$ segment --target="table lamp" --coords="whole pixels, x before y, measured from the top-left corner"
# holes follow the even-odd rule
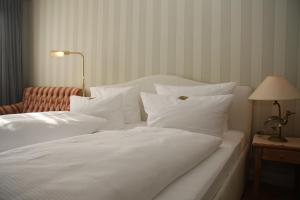
[[[254,92],[250,95],[249,100],[250,100],[273,101],[273,105],[278,107],[278,115],[269,117],[265,123],[265,124],[272,121],[277,123],[278,133],[269,137],[269,140],[277,142],[287,142],[287,139],[282,136],[282,126],[287,124],[289,115],[296,114],[289,111],[286,111],[285,116],[282,117],[281,108],[280,103],[277,101],[300,99],[300,92],[291,84],[284,77],[278,76],[267,76],[263,82],[258,86]]]
[[[80,55],[82,58],[82,88],[83,96],[85,96],[85,72],[84,57],[83,53],[79,52],[70,51],[66,50],[60,51],[62,50],[51,50],[50,52],[50,56],[57,57],[62,57],[70,55]]]

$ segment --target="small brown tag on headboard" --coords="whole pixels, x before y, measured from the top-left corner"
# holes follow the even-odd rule
[[[179,96],[178,99],[183,100],[185,100],[189,98],[186,96]]]

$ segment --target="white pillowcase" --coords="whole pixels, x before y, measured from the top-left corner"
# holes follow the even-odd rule
[[[176,86],[168,85],[154,84],[156,90],[158,94],[166,95],[183,96],[189,96],[187,97],[194,96],[205,96],[224,95],[233,94],[235,88],[237,84],[234,82],[226,82],[228,83],[209,84],[194,86]],[[228,130],[228,115],[226,115],[226,118],[224,122],[224,131]]]
[[[92,97],[98,97],[105,98],[112,95],[122,95],[122,109],[125,119],[125,123],[136,123],[141,121],[140,107],[139,104],[139,89],[136,87],[111,87],[107,86],[109,87],[92,87],[90,88]]]
[[[145,110],[148,115],[147,124],[148,126],[170,128],[176,128],[215,136],[222,137],[224,124],[226,117],[228,111],[233,97],[233,95],[203,96],[205,97],[190,97],[186,100],[182,100],[175,96],[163,95],[152,94],[148,93],[141,93],[141,95]]]
[[[102,129],[116,129],[123,128],[124,126],[124,118],[123,114],[121,110],[122,106],[122,98],[119,94],[115,96],[111,96],[106,98],[101,98],[97,97],[93,98],[88,97],[72,96],[70,98],[70,112],[84,113],[85,114],[92,115],[97,117],[101,117],[107,119],[107,123],[105,127]]]
[[[158,94],[164,95],[185,96],[206,96],[223,95],[232,94],[236,86],[236,82],[227,82],[229,83],[209,84],[193,86],[174,86],[168,85],[154,84],[156,90]]]

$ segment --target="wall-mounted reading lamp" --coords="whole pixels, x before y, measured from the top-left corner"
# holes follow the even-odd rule
[[[66,50],[63,51],[59,50],[51,50],[50,52],[50,56],[55,57],[62,57],[67,56],[72,54],[75,55],[80,55],[82,58],[82,88],[83,96],[85,96],[85,74],[84,57],[83,53],[79,52],[75,52]]]

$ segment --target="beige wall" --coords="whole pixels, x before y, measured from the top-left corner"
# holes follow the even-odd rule
[[[243,85],[257,86],[266,75],[275,74],[283,75],[300,88],[300,0],[295,0],[26,0],[24,7],[24,63],[27,68],[26,75],[27,84],[32,85],[57,86],[80,86],[80,60],[76,57],[67,57],[63,59],[50,58],[47,53],[52,49],[66,49],[84,52],[86,57],[87,77],[87,86],[122,82],[153,74],[175,74],[188,78],[200,81],[220,82],[225,81],[236,81]],[[269,103],[255,105],[254,129],[258,129],[266,116],[271,112],[272,108]],[[296,119],[291,121],[285,131],[293,134],[297,132],[300,137],[300,103],[291,103],[285,106],[298,112]]]

